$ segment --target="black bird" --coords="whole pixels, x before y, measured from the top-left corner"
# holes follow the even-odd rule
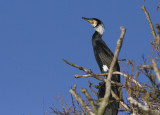
[[[92,37],[92,44],[94,52],[95,57],[100,69],[102,73],[105,73],[109,71],[110,65],[114,56],[114,54],[112,52],[105,43],[102,39],[102,36],[104,32],[104,24],[99,19],[93,18],[87,18],[83,17],[81,18],[89,22],[93,27],[95,31],[95,32]],[[116,101],[111,94],[110,98],[111,102],[107,107],[105,111],[104,115],[117,115],[119,106],[119,102]],[[99,89],[98,94],[98,98],[103,98],[105,93],[105,83],[102,83],[102,84]],[[112,75],[112,76],[111,80],[116,82],[120,82],[120,75]],[[111,87],[114,93],[119,97],[119,87],[117,86],[113,86]],[[117,61],[113,69],[113,71],[120,71],[120,67],[119,66],[118,61]],[[107,77],[106,75],[105,77]]]

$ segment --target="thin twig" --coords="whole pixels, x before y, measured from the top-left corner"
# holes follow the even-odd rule
[[[148,69],[152,69],[154,68],[150,65],[142,65],[137,68],[140,70]]]
[[[142,6],[142,11],[143,9],[145,13],[149,24],[152,32],[153,38],[154,36],[154,40],[156,41],[157,44],[157,39],[156,34],[154,28],[154,27],[150,18],[149,14],[146,9],[145,6]]]
[[[86,73],[91,75],[95,78],[99,80],[104,81],[104,79],[98,76],[94,75],[92,71],[89,69],[89,70],[85,68],[74,64],[64,59],[63,59],[66,63],[81,70],[82,70]]]
[[[88,84],[89,82],[89,87],[91,92],[94,97],[95,95],[96,97],[97,93],[92,87],[92,84],[94,83],[92,83],[87,79]]]
[[[160,72],[155,61],[153,59],[151,62],[154,70],[156,74],[157,78],[160,84]]]
[[[123,62],[121,61],[126,61],[126,59],[121,59],[117,61],[119,62],[117,63]]]
[[[160,46],[160,25],[158,24],[156,24],[157,34],[158,32],[157,39],[157,44],[158,42],[157,47],[160,48],[159,44]]]
[[[158,24],[156,24],[156,27],[158,35],[160,36],[160,25]]]
[[[44,95],[43,97],[43,106],[42,104],[43,108],[43,115],[45,115],[44,108]]]
[[[64,59],[62,60],[64,61],[68,64],[79,69],[84,71],[85,72],[89,74],[92,73],[91,70],[86,69],[80,66],[73,64],[68,61]]]
[[[160,4],[159,4],[156,9],[159,10],[160,8]]]
[[[130,111],[130,109],[126,103],[120,100],[120,99],[111,89],[111,93],[114,98],[118,101],[120,101],[120,104],[128,111]]]

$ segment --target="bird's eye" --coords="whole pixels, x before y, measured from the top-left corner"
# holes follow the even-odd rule
[[[97,21],[93,20],[92,19],[91,23],[93,27],[96,27],[97,25]]]
[[[89,22],[92,24],[94,24],[94,21]]]

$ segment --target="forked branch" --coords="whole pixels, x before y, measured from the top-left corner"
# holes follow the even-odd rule
[[[80,96],[76,93],[75,88],[76,90],[76,86],[75,84],[73,89],[70,89],[70,92],[74,97],[83,107],[90,115],[95,115],[92,111],[85,103],[81,97],[78,97]]]

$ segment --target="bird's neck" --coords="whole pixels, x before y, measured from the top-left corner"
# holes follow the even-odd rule
[[[102,35],[98,32],[96,30],[92,37],[92,39],[96,40],[101,39]]]
[[[104,25],[102,24],[97,25],[95,28],[94,26],[94,30],[98,32],[99,34],[103,35],[104,31]]]

